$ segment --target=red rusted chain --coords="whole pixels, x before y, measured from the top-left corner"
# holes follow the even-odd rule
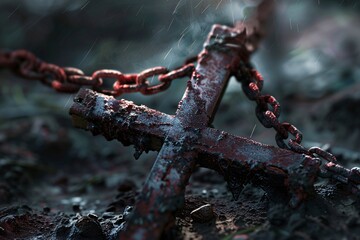
[[[0,51],[0,68],[10,68],[15,73],[26,79],[36,79],[49,86],[59,92],[76,93],[82,86],[90,87],[99,92],[109,95],[118,96],[124,93],[133,92],[140,92],[147,95],[157,93],[166,90],[170,85],[173,80],[185,77],[190,77],[194,69],[194,65],[187,63],[171,72],[164,67],[157,67],[148,69],[138,74],[124,74],[119,71],[104,69],[96,71],[90,76],[86,76],[80,69],[69,67],[62,67],[49,63],[43,61],[39,59],[33,54],[26,50],[16,50],[14,51]],[[152,85],[146,79],[154,76],[158,74],[160,83]],[[114,83],[111,89],[105,89],[104,85],[105,79],[112,79]]]
[[[334,163],[337,158],[330,153],[318,147],[314,147],[307,149],[301,145],[302,139],[302,133],[292,124],[285,122],[280,122],[278,119],[280,115],[280,105],[274,97],[269,95],[262,95],[261,90],[263,86],[263,79],[257,71],[253,69],[251,65],[242,63],[235,74],[236,78],[241,82],[243,91],[248,98],[257,103],[256,111],[256,115],[264,127],[269,128],[273,128],[276,130],[276,134],[275,138],[278,146],[281,148],[287,149],[297,153],[305,154],[309,156],[321,158],[329,162],[321,166],[319,176],[326,178],[331,178],[343,183],[349,187],[350,191],[360,197],[360,172],[359,168],[348,169]],[[290,133],[294,138],[288,140],[288,144],[284,142],[289,136]]]

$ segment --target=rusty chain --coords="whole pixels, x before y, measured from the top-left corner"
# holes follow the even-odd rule
[[[264,95],[261,93],[264,81],[262,76],[252,67],[250,63],[244,63],[243,61],[235,73],[236,79],[241,83],[244,94],[251,100],[256,102],[256,115],[261,124],[266,128],[274,128],[276,132],[276,136],[275,137],[277,145],[281,148],[290,150],[299,153],[308,155],[313,157],[317,156],[322,158],[329,162],[336,162],[336,157],[330,153],[318,147],[312,147],[308,149],[301,145],[302,139],[302,133],[293,125],[287,122],[280,122],[279,120],[281,109],[279,102],[272,95]],[[290,138],[287,143],[285,142],[289,137],[290,134],[294,138]]]
[[[251,100],[256,102],[256,116],[262,125],[267,128],[274,128],[276,132],[275,137],[278,147],[290,150],[294,152],[324,159],[324,160],[328,162],[321,167],[319,175],[324,178],[331,178],[348,186],[350,191],[360,197],[360,168],[355,167],[348,169],[336,163],[336,157],[330,153],[318,147],[312,147],[308,149],[301,145],[302,139],[302,133],[292,124],[285,122],[280,122],[279,120],[281,109],[279,102],[272,95],[264,95],[261,93],[264,81],[260,73],[253,68],[250,63],[242,63],[234,74],[237,80],[241,83],[244,94]],[[286,142],[290,135],[294,136]]]
[[[69,67],[62,67],[49,63],[43,61],[39,59],[33,54],[26,50],[18,50],[14,51],[0,51],[0,68],[10,68],[16,74],[27,79],[36,79],[49,86],[59,92],[74,93],[84,86],[90,87],[95,91],[109,95],[118,96],[124,93],[137,92],[147,95],[154,94],[166,90],[170,85],[173,80],[187,76],[190,77],[194,69],[194,64],[188,61],[182,66],[174,70],[170,71],[165,67],[156,67],[145,70],[137,74],[123,74],[121,71],[104,69],[96,71],[90,76],[86,76],[81,69]],[[104,84],[104,79],[111,79],[115,81],[111,89],[105,89]],[[159,83],[151,86],[148,79],[158,76]]]

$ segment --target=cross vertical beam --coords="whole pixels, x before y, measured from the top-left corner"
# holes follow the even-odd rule
[[[195,167],[198,154],[193,148],[199,138],[200,130],[207,127],[211,122],[231,74],[240,62],[240,51],[246,36],[245,28],[232,28],[218,25],[214,25],[203,50],[199,57],[198,64],[187,86],[186,92],[180,102],[170,130],[154,164],[135,206],[134,211],[128,223],[125,231],[120,234],[120,239],[158,239],[169,222],[173,222],[174,212],[183,206],[185,188]]]

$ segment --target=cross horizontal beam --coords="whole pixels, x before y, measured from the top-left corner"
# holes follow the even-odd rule
[[[233,135],[217,129],[207,128],[189,128],[197,137],[197,141],[193,146],[193,150],[198,153],[197,164],[202,167],[212,169],[223,175],[234,195],[238,195],[246,181],[251,179],[262,187],[285,188],[293,195],[293,201],[297,202],[303,199],[306,193],[311,191],[318,169],[318,161],[306,155],[301,154],[260,143],[250,139]],[[88,89],[81,89],[75,98],[70,111],[75,126],[92,132],[94,135],[101,134],[108,140],[117,139],[126,146],[132,145],[143,151],[160,151],[166,136],[176,120],[174,116],[165,114],[147,107],[135,105],[133,102],[122,99],[118,100],[112,97],[98,93]],[[176,141],[181,141],[181,133]],[[299,183],[305,184],[301,187]],[[300,188],[304,192],[299,192]]]

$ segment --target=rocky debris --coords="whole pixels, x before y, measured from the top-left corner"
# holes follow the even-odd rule
[[[197,208],[190,212],[191,218],[196,222],[204,223],[215,219],[215,214],[211,205],[212,204],[206,204]]]
[[[106,239],[106,237],[97,218],[88,216],[79,216],[76,220],[72,219],[73,222],[65,226],[63,225],[57,228],[55,233],[57,239],[87,239],[102,240]]]
[[[41,237],[44,239],[49,238],[51,231],[54,227],[50,217],[43,214],[39,214],[34,211],[29,207],[25,205],[21,206],[7,207],[0,210],[0,240],[11,239],[29,239],[35,237]]]

